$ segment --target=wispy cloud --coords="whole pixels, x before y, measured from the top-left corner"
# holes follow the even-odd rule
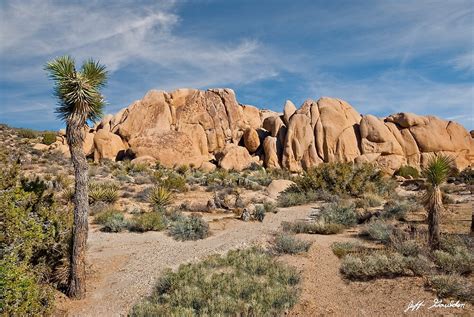
[[[54,120],[54,100],[43,70],[46,61],[60,55],[71,54],[79,61],[89,57],[98,58],[112,72],[106,92],[110,102],[109,111],[114,111],[143,96],[149,88],[168,89],[183,87],[203,88],[229,86],[248,98],[247,102],[280,110],[280,100],[330,95],[350,100],[360,112],[382,115],[402,110],[453,118],[474,129],[473,115],[474,101],[473,83],[474,11],[471,0],[384,1],[348,2],[343,6],[303,0],[284,4],[253,3],[246,12],[242,7],[249,3],[217,2],[125,0],[107,1],[11,0],[0,3],[0,121],[31,123],[48,127],[59,125]]]

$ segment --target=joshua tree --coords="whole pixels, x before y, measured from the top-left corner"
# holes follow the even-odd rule
[[[432,250],[439,249],[440,244],[439,215],[443,208],[442,197],[442,193],[440,187],[447,179],[453,169],[453,160],[451,157],[444,155],[439,155],[431,158],[427,165],[423,170],[423,174],[427,182],[427,187],[424,199],[424,203],[428,213],[429,244]]]
[[[105,102],[100,90],[105,84],[107,79],[107,73],[105,67],[92,59],[84,62],[80,71],[76,71],[74,59],[68,56],[62,56],[46,64],[45,69],[48,73],[50,79],[54,81],[54,93],[58,100],[56,111],[58,117],[66,123],[66,137],[70,152],[75,174],[74,217],[74,221],[70,261],[70,275],[67,293],[71,298],[83,298],[85,294],[85,250],[88,232],[88,224],[87,220],[89,207],[88,198],[88,164],[83,150],[84,134],[84,127],[88,121],[94,121],[101,117]]]

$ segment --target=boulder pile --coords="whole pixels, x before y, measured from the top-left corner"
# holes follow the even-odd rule
[[[454,158],[458,168],[463,169],[474,162],[474,139],[466,129],[456,122],[443,120],[433,116],[421,116],[410,113],[397,113],[384,118],[378,118],[372,115],[361,115],[348,103],[339,99],[324,97],[316,101],[306,100],[299,109],[290,101],[286,101],[282,113],[259,109],[253,106],[239,104],[232,89],[211,89],[204,91],[193,89],[179,89],[171,92],[151,90],[144,97],[113,115],[107,115],[93,128],[85,127],[84,151],[96,161],[104,159],[120,160],[126,158],[142,162],[157,162],[168,167],[187,165],[211,170],[217,166],[225,169],[242,170],[254,163],[270,168],[283,168],[297,172],[325,162],[336,162],[377,163],[387,174],[393,174],[400,166],[409,165],[419,168],[425,165],[430,157],[439,153],[449,154]],[[65,142],[62,134],[54,146],[65,153]]]

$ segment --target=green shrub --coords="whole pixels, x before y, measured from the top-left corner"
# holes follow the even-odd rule
[[[460,181],[468,185],[474,185],[474,168],[470,167],[466,167],[463,171],[461,171],[457,177]]]
[[[39,277],[35,275],[33,269],[23,261],[21,261],[13,256],[7,256],[0,259],[0,311],[3,316],[41,316],[50,315],[53,308],[53,293],[49,286],[39,284]]]
[[[453,297],[456,299],[463,301],[467,301],[473,304],[474,302],[474,286],[472,282],[468,279],[457,275],[437,275],[428,277],[427,286],[433,289],[439,298],[446,298]]]
[[[367,193],[368,194],[363,194],[362,197],[361,197],[356,200],[356,207],[361,208],[379,207],[383,204],[383,200],[382,198],[375,194]]]
[[[307,192],[315,191],[319,189],[338,195],[350,195],[359,197],[363,194],[369,193],[373,193],[383,197],[387,197],[392,195],[397,184],[389,178],[383,176],[383,173],[374,165],[369,164],[357,165],[350,163],[324,163],[312,168],[305,172],[300,176],[295,178],[296,186],[293,187],[292,191]]]
[[[108,208],[98,213],[94,216],[93,223],[102,225],[106,223],[109,219],[110,218],[118,218],[118,217],[114,215],[122,215],[123,217],[123,212],[113,208]]]
[[[209,234],[209,224],[200,217],[196,215],[192,215],[188,217],[181,217],[171,224],[170,230],[170,234],[177,240],[185,241],[186,240],[197,240],[206,238]]]
[[[125,220],[124,215],[123,213],[113,213],[108,217],[104,220],[102,229],[100,230],[107,232],[120,232],[127,228],[128,226],[128,221]]]
[[[297,221],[293,222],[282,222],[282,227],[283,231],[287,231],[295,233],[320,234],[327,235],[340,233],[344,228],[344,226],[340,224],[334,223],[314,222]]]
[[[411,212],[417,209],[418,205],[415,203],[407,200],[403,200],[397,199],[399,200],[391,200],[386,203],[383,210],[381,217],[385,219],[389,219],[404,220],[406,217],[407,213]]]
[[[185,164],[181,165],[176,168],[176,172],[182,175],[185,175],[189,170],[190,169],[188,165],[183,165]]]
[[[307,203],[309,202],[306,193],[302,192],[282,192],[278,197],[278,205],[281,207],[288,207],[306,204]]]
[[[358,242],[334,242],[331,246],[331,248],[334,254],[339,258],[341,258],[348,254],[359,252],[363,250],[364,249],[362,245]]]
[[[355,205],[350,201],[343,201],[345,200],[339,202],[326,204],[321,210],[321,219],[326,223],[334,223],[343,225],[347,227],[354,226],[357,222],[357,215],[355,211]]]
[[[274,203],[270,202],[264,202],[263,205],[264,209],[266,213],[278,213],[278,209],[276,205]]]
[[[392,245],[397,252],[405,256],[417,256],[421,254],[423,250],[423,247],[418,240],[406,240],[395,243],[392,239]]]
[[[16,130],[17,134],[17,135],[22,138],[33,139],[37,137],[37,132],[33,130],[29,129],[25,129],[21,128]]]
[[[162,178],[157,181],[158,185],[167,189],[171,191],[183,192],[187,191],[186,180],[187,179],[183,176],[175,173],[170,173],[166,178]]]
[[[93,183],[89,184],[89,199],[90,203],[103,202],[111,204],[118,200],[118,193],[119,187],[117,184],[110,182],[106,182],[102,183]]]
[[[43,132],[42,143],[46,145],[50,145],[56,141],[56,133],[54,132],[45,132],[44,134]]]
[[[341,266],[341,273],[347,278],[353,280],[366,280],[384,277],[395,277],[404,275],[406,271],[406,265],[404,259],[404,257],[396,253],[388,254],[381,252],[375,252],[365,255],[360,255],[348,254],[343,258]]]
[[[391,237],[394,231],[393,225],[381,220],[376,220],[365,225],[361,231],[359,235],[368,237],[369,239],[381,242],[387,245],[391,241]]]
[[[0,312],[6,316],[25,316],[48,315],[54,306],[52,292],[52,286],[60,289],[65,285],[54,281],[54,274],[65,259],[69,259],[69,252],[72,224],[72,212],[66,208],[62,208],[56,202],[52,191],[48,189],[43,182],[38,179],[31,181],[25,178],[20,182],[20,174],[18,166],[0,153],[0,271]]]
[[[403,177],[406,179],[411,178],[415,179],[419,178],[419,170],[414,167],[407,165],[403,166],[401,166],[397,172],[394,174]]]
[[[162,275],[151,297],[135,305],[129,315],[135,317],[142,316],[280,316],[297,302],[298,294],[297,286],[300,280],[298,272],[294,269],[278,262],[267,253],[259,249],[240,250],[230,251],[224,256],[216,255],[198,263],[181,265],[175,273],[169,270]]]
[[[129,227],[131,231],[143,232],[150,231],[160,231],[166,228],[166,219],[161,213],[157,212],[148,212],[150,213],[145,213],[134,216],[130,223]]]
[[[302,253],[308,251],[312,243],[307,241],[301,240],[292,235],[281,233],[283,234],[278,234],[275,238],[273,242],[274,250],[279,253],[292,254],[297,254]]]
[[[433,256],[436,264],[442,271],[446,273],[450,273],[467,274],[472,272],[474,267],[474,255],[466,248],[459,248],[454,252],[450,253],[440,250],[434,251]]]
[[[165,208],[171,204],[173,200],[174,196],[172,192],[170,192],[166,187],[158,186],[154,186],[148,194],[148,200],[156,210],[161,210]]]
[[[265,213],[266,213],[265,209],[263,205],[256,205],[255,208],[255,210],[253,214],[253,217],[257,220],[261,222],[263,222],[263,221],[265,217]]]

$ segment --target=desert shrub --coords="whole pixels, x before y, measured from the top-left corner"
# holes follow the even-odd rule
[[[446,205],[449,204],[454,204],[455,202],[455,201],[452,197],[452,196],[444,192],[442,192],[442,203]]]
[[[463,235],[442,234],[444,235],[441,235],[440,244],[440,249],[447,252],[451,254],[456,254],[461,248],[461,250],[468,249],[472,249],[473,245],[473,241],[472,238],[464,235]]]
[[[474,286],[471,281],[458,275],[453,274],[449,275],[438,275],[430,276],[427,282],[427,286],[434,290],[439,298],[446,298],[453,297],[459,300],[474,303]]]
[[[382,252],[375,252],[368,254],[358,254],[360,255],[348,254],[343,258],[340,271],[346,278],[354,280],[366,280],[383,277],[395,277],[404,275],[406,271],[406,266],[404,257],[396,253],[389,254]]]
[[[56,133],[54,132],[44,132],[42,138],[42,143],[46,145],[50,145],[56,141]]]
[[[154,186],[149,192],[147,197],[149,202],[150,202],[155,210],[161,210],[165,208],[171,204],[173,200],[174,196],[172,192],[170,192],[166,187],[158,186]]]
[[[22,138],[33,139],[37,137],[37,132],[31,129],[25,129],[21,128],[16,130],[17,135]]]
[[[167,178],[161,179],[158,183],[159,185],[171,191],[183,192],[187,191],[186,180],[186,178],[181,175],[173,173],[170,173]]]
[[[113,213],[103,221],[101,230],[105,232],[120,232],[124,230],[128,227],[128,221],[124,218],[124,214],[120,212],[118,213]]]
[[[118,193],[119,187],[117,184],[110,182],[97,183],[93,182],[93,183],[89,184],[89,199],[90,203],[103,202],[111,204],[117,201],[118,197]]]
[[[474,168],[470,167],[468,167],[466,168],[458,174],[457,178],[462,182],[468,185],[474,185]]]
[[[266,213],[265,209],[263,205],[256,205],[255,208],[255,210],[253,214],[253,217],[257,220],[261,222],[263,222],[263,221],[265,217],[265,213]]]
[[[308,199],[306,193],[304,192],[282,192],[278,197],[278,205],[281,207],[289,207],[293,206],[302,205],[308,203]]]
[[[334,223],[343,225],[348,227],[357,224],[357,215],[355,211],[355,205],[351,201],[345,200],[341,201],[324,205],[321,211],[320,218],[326,223]]]
[[[74,197],[75,193],[74,187],[70,186],[66,188],[61,192],[61,198],[67,202],[72,202]]]
[[[50,315],[53,308],[53,294],[50,287],[41,284],[33,269],[26,263],[13,256],[5,256],[0,259],[0,298],[1,302],[0,309],[1,314],[5,316],[39,316]]]
[[[417,256],[423,253],[423,245],[420,244],[420,241],[414,240],[403,240],[399,242],[396,242],[392,240],[391,243],[392,247],[399,253],[405,256]]]
[[[361,230],[360,235],[376,241],[383,242],[381,243],[387,244],[391,241],[391,237],[394,231],[394,226],[391,224],[381,220],[376,220],[365,225],[363,229]]]
[[[331,246],[331,248],[333,252],[337,257],[341,258],[348,254],[349,254],[362,251],[364,248],[360,243],[356,242],[334,242]]]
[[[23,179],[19,181],[20,173],[15,164],[10,162],[6,157],[0,157],[0,175],[8,175],[13,178],[7,179],[0,178],[0,285],[0,308],[2,315],[11,316],[48,315],[53,307],[52,287],[63,288],[63,284],[54,281],[54,273],[61,264],[63,260],[69,258],[69,251],[72,223],[72,212],[65,208],[61,208],[56,202],[52,191],[40,181]],[[15,168],[15,172],[8,171]]]
[[[300,280],[299,274],[295,269],[278,262],[270,255],[262,250],[253,248],[254,249],[229,251],[225,256],[216,255],[198,263],[181,265],[175,273],[169,270],[164,273],[159,280],[151,297],[135,305],[129,314],[134,317],[141,316],[280,316],[297,302],[298,294],[297,286]]]
[[[383,213],[382,211],[381,217],[385,219],[389,219],[404,220],[406,217],[407,213],[411,212],[420,207],[417,204],[408,200],[403,200],[397,199],[399,200],[391,200],[387,202],[384,206]]]
[[[181,165],[176,168],[176,172],[182,175],[185,175],[189,170],[190,169],[188,165],[182,164],[184,165]]]
[[[325,190],[318,189],[318,190],[304,192],[299,190],[298,187],[293,185],[287,190],[279,195],[278,200],[278,206],[283,207],[288,207],[305,204],[313,202],[320,201],[336,202],[340,200],[340,197]]]
[[[200,217],[196,215],[192,215],[188,217],[182,216],[172,223],[170,229],[170,234],[177,240],[185,241],[186,240],[197,240],[206,238],[209,234],[209,226],[205,220]]]
[[[449,253],[441,250],[437,250],[433,252],[433,256],[436,264],[442,271],[446,273],[450,273],[467,274],[473,271],[474,265],[474,255],[466,248],[457,248],[455,252]]]
[[[308,251],[312,243],[307,241],[302,240],[297,238],[293,235],[290,235],[285,233],[281,233],[276,236],[273,242],[273,247],[275,251],[279,253],[292,254],[297,254],[302,253]]]
[[[393,194],[393,191],[396,186],[395,182],[389,178],[383,176],[382,172],[376,167],[370,164],[357,165],[350,163],[328,163],[321,164],[308,170],[298,177],[294,178],[296,185],[290,190],[294,191],[305,192],[315,191],[319,189],[324,190],[337,195],[345,195],[347,194],[358,197],[365,193],[373,193],[383,197],[387,197]]]
[[[314,222],[298,221],[293,222],[282,222],[282,227],[283,231],[291,232],[296,233],[319,234],[327,235],[340,233],[344,229],[343,225],[335,223]]]
[[[361,208],[379,207],[383,204],[383,200],[382,198],[375,194],[367,193],[368,194],[363,194],[362,197],[361,197],[356,200],[356,207]]]
[[[274,203],[270,202],[264,202],[263,205],[263,207],[266,213],[276,213],[278,212],[278,208],[277,207]]]
[[[395,174],[396,175],[404,177],[406,179],[411,178],[415,179],[419,178],[419,170],[414,167],[407,165],[403,166],[401,166]]]
[[[99,212],[94,216],[93,223],[102,225],[106,223],[109,219],[110,218],[118,218],[120,217],[115,215],[122,215],[123,217],[123,212],[119,210],[112,208],[109,207]]]
[[[147,172],[149,169],[148,165],[144,163],[131,163],[130,161],[126,161],[124,165],[124,168],[128,174],[134,175]]]
[[[166,228],[166,220],[162,213],[156,212],[149,212],[147,213],[139,214],[134,216],[130,222],[129,227],[131,231],[143,232],[150,231],[160,231]]]

